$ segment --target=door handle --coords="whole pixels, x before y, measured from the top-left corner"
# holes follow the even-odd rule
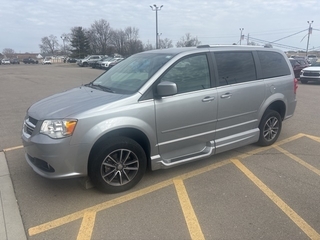
[[[202,102],[210,102],[214,100],[215,99],[214,95],[213,97],[208,96],[206,97],[203,99],[202,98]]]
[[[221,94],[221,98],[226,99],[224,98],[229,98],[233,95],[230,93],[226,93],[222,95]]]

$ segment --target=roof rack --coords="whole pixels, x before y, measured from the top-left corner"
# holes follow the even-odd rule
[[[214,45],[206,44],[204,45],[199,45],[195,47],[200,48],[213,48],[215,47],[217,48],[221,47],[219,48],[224,47],[232,47],[237,48],[235,47],[242,48],[248,48],[253,47],[251,48],[258,47],[263,48],[263,46],[247,45],[226,45],[228,44],[224,45]]]

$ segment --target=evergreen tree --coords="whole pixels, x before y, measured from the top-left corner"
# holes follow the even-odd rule
[[[85,30],[81,27],[75,27],[71,29],[71,45],[73,49],[71,50],[72,54],[71,56],[75,58],[79,58],[80,59],[85,57],[90,54],[90,49],[89,40],[86,35],[85,32]]]

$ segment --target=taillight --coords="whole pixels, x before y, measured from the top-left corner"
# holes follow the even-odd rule
[[[295,95],[298,87],[298,81],[295,77],[294,80],[294,93]]]

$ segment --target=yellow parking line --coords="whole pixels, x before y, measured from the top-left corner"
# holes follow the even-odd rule
[[[92,234],[95,221],[96,213],[97,212],[86,212],[84,215],[80,229],[79,233],[78,234],[77,240],[90,240]]]
[[[205,239],[203,234],[199,223],[195,213],[194,211],[187,192],[183,182],[181,179],[174,179],[173,181],[175,186],[180,203],[183,212],[189,231],[192,240],[201,240]]]
[[[147,194],[163,188],[172,184],[172,179],[170,179],[151,186],[125,195],[114,199],[85,209],[65,216],[43,224],[28,229],[29,237],[46,231],[63,225],[81,218],[88,212],[98,212],[120,204],[131,200]]]
[[[264,151],[271,149],[275,146],[277,146],[293,141],[305,136],[305,134],[301,133],[298,134],[280,141],[273,144],[273,145],[265,147],[261,147],[253,150],[246,153],[241,154],[236,157],[237,158],[245,159],[246,158]]]
[[[289,157],[303,166],[312,171],[318,175],[320,176],[320,170],[316,168],[304,161],[298,157],[283,149],[278,146],[275,146],[275,150],[276,149],[282,153]]]
[[[280,198],[270,189],[237,159],[232,159],[234,160],[231,160],[243,173],[256,185],[284,212],[310,239],[316,240],[320,240],[320,234],[316,232],[313,228],[292,209]]]
[[[315,141],[320,142],[320,138],[315,136],[305,134],[305,136]]]
[[[23,146],[21,145],[19,146],[18,146],[10,148],[3,149],[4,152],[6,152],[19,149],[23,148]]]
[[[133,192],[112,200],[99,204],[94,206],[65,216],[43,224],[28,229],[29,237],[46,231],[63,225],[70,222],[74,221],[83,217],[86,212],[92,211],[96,212],[107,209],[122,203],[150,193],[168,186],[173,183],[173,179],[169,179],[137,191]],[[203,173],[225,165],[230,163],[230,160],[225,160],[220,162],[212,164],[208,166],[190,172],[185,174],[180,175],[179,178],[183,180]]]
[[[63,225],[81,218],[88,212],[97,212],[117,205],[147,194],[165,187],[171,185],[174,179],[170,179],[159,183],[145,188],[135,192],[130,193],[115,199],[93,206],[65,216],[43,224],[33,227],[28,230],[29,235],[32,236],[46,231]],[[198,175],[226,165],[230,163],[230,159],[227,159],[220,162],[212,164],[196,170],[178,176],[179,179],[184,180]],[[268,147],[262,147],[244,154],[237,156],[237,158],[245,158],[250,156],[267,150],[273,147],[292,141],[304,136],[309,137],[313,139],[320,139],[314,136],[306,135],[301,133],[296,135],[278,142],[272,146]],[[18,149],[24,146],[19,146],[18,147],[8,148],[3,151],[8,151]]]

